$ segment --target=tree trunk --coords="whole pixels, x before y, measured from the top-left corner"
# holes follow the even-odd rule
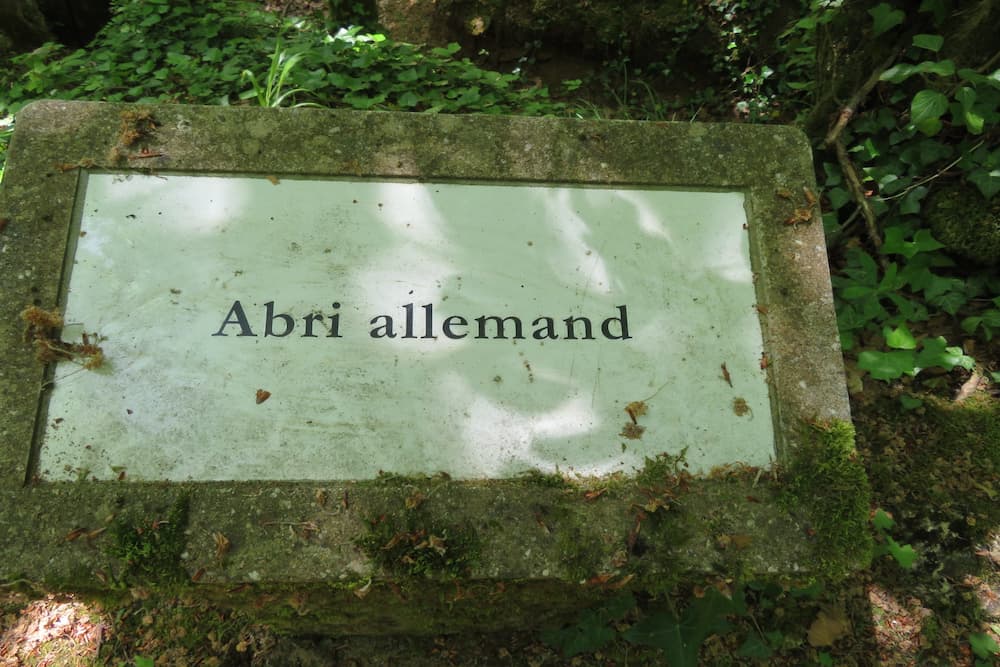
[[[110,0],[0,0],[0,53],[9,52],[17,53],[29,51],[48,41],[56,41],[74,47],[85,46],[110,18]]]
[[[37,0],[39,7],[52,31],[60,42],[77,47],[86,45],[107,22],[110,17],[110,0]]]
[[[953,59],[958,67],[978,68],[997,58],[996,26],[1000,24],[1000,0],[977,0],[963,4],[961,10],[953,12],[935,27],[933,15],[909,8],[904,23],[878,36],[873,36],[871,15],[867,11],[884,0],[857,0],[845,3],[831,22],[817,27],[816,42],[817,64],[814,106],[806,122],[810,136],[822,137],[836,118],[841,107],[855,95],[874,72],[895,56],[897,62],[912,43],[913,35],[923,33],[944,36],[944,46],[938,56],[926,51],[928,59]]]
[[[0,0],[0,51],[21,52],[30,50],[54,38],[37,4],[36,0]]]

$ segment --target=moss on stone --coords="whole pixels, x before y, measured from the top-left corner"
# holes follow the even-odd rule
[[[985,199],[975,187],[960,183],[940,188],[930,197],[924,209],[927,220],[936,239],[945,244],[947,249],[962,257],[986,265],[1000,263],[1000,198]]]
[[[869,528],[869,515],[871,504],[871,490],[866,473],[854,447],[855,430],[851,423],[839,419],[824,423],[815,423],[805,426],[801,444],[794,452],[788,471],[784,500],[790,510],[800,506],[809,513],[820,562],[819,577],[834,580],[841,579],[857,567],[864,567],[870,562],[873,544]]]
[[[181,564],[181,557],[186,545],[185,531],[188,523],[189,497],[185,494],[181,494],[163,517],[136,517],[128,513],[116,517],[109,530],[111,540],[106,549],[106,553],[116,559],[120,565],[119,578],[125,583],[138,582],[172,584],[187,580],[187,575]]]
[[[453,578],[466,574],[479,558],[480,541],[476,531],[471,525],[446,523],[422,507],[423,497],[421,493],[415,501],[411,495],[403,506],[380,513],[368,519],[368,531],[357,538],[356,543],[373,562],[387,572],[398,575]]]
[[[666,483],[675,484],[679,478],[691,477],[686,471],[687,465],[685,461],[687,448],[684,448],[677,456],[665,453],[661,453],[651,458],[646,456],[644,468],[636,474],[635,481],[639,486],[648,486],[659,487]]]
[[[572,483],[565,477],[557,473],[545,473],[536,469],[532,469],[520,475],[520,478],[526,482],[541,487],[559,489],[569,489],[574,488]]]

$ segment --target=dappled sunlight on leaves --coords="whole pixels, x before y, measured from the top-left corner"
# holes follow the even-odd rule
[[[33,601],[18,612],[5,615],[0,626],[0,667],[17,667],[24,664],[53,665],[88,667],[99,664],[97,658],[103,636],[107,628],[107,621],[84,603],[50,598]]]

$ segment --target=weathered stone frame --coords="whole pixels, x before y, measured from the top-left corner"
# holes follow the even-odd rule
[[[122,507],[156,517],[182,492],[190,496],[191,510],[183,567],[208,596],[250,583],[249,595],[293,595],[331,589],[356,612],[393,597],[391,587],[368,599],[346,592],[380,574],[354,544],[373,512],[402,503],[400,494],[423,485],[450,485],[427,510],[493,527],[482,532],[484,555],[465,580],[515,582],[529,608],[531,590],[544,590],[537,613],[559,613],[550,591],[577,589],[580,573],[612,571],[615,551],[632,527],[636,487],[625,481],[593,503],[564,488],[542,488],[530,481],[451,482],[440,479],[352,482],[135,483],[131,482],[31,483],[28,454],[38,431],[47,375],[22,337],[21,310],[30,303],[48,309],[59,305],[65,258],[81,170],[210,173],[287,177],[399,178],[420,180],[519,181],[745,192],[750,241],[775,426],[778,468],[794,462],[797,448],[812,446],[808,425],[850,420],[824,244],[808,142],[802,133],[789,127],[588,121],[566,119],[181,106],[132,107],[94,103],[45,101],[26,107],[18,116],[0,198],[0,217],[8,221],[0,237],[0,397],[0,579],[79,590],[102,589],[115,574],[98,537],[66,540],[75,529],[97,530]],[[806,574],[824,559],[807,536],[810,512],[778,503],[779,490],[756,487],[761,475],[695,480],[670,535],[699,535],[698,540],[666,539],[657,562],[641,563],[640,576],[675,578],[685,574],[735,568],[749,576]],[[764,531],[749,547],[727,552],[711,542],[711,534],[746,533]],[[417,618],[391,627],[442,632],[441,619]],[[216,555],[212,533],[229,535],[233,549],[222,558]],[[593,552],[567,561],[565,548],[594,541]],[[354,621],[316,618],[316,628],[351,628]],[[552,525],[539,533],[538,507],[549,507]],[[288,529],[308,521],[318,528],[304,539]],[[855,566],[863,556],[848,549],[838,567]],[[479,624],[499,627],[514,622],[501,616]],[[565,594],[570,610],[580,602]],[[745,502],[749,492],[764,502]],[[318,490],[330,501],[321,507]]]

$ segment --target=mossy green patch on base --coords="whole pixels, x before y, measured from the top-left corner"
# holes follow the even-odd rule
[[[565,477],[557,473],[545,473],[536,469],[532,469],[520,475],[519,478],[529,483],[545,488],[566,489],[570,489],[574,488],[573,484]]]
[[[808,512],[811,522],[810,530],[817,543],[816,551],[821,562],[819,570],[821,578],[840,579],[857,567],[864,567],[870,561],[873,543],[868,524],[871,504],[871,490],[866,473],[854,447],[855,430],[850,422],[834,420],[829,422],[808,424],[803,430],[802,443],[793,454],[787,475],[784,501],[791,509],[799,505]]]
[[[124,582],[178,583],[187,579],[187,575],[181,564],[181,557],[186,545],[185,531],[188,523],[189,497],[182,493],[162,517],[137,517],[127,512],[115,518],[109,531],[111,540],[105,552],[120,562],[119,578]]]
[[[690,476],[687,472],[686,453],[688,448],[684,448],[676,455],[661,453],[651,458],[647,456],[643,469],[636,474],[635,480],[638,485],[643,486],[658,487],[668,482],[675,483],[677,479],[685,475]]]
[[[429,577],[457,577],[466,573],[478,558],[480,547],[478,535],[471,525],[445,523],[422,507],[426,498],[419,492],[415,492],[400,506],[369,518],[369,531],[357,538],[356,543],[375,564],[390,573]]]

